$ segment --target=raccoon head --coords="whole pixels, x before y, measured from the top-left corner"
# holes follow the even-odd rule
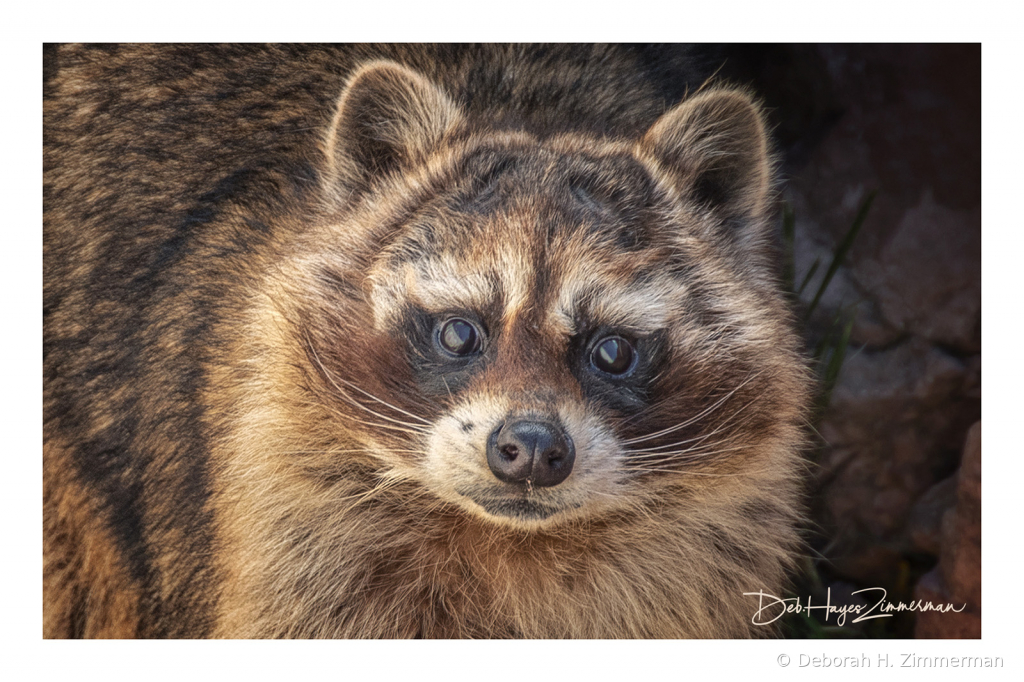
[[[375,62],[358,69],[343,92],[325,144],[327,167],[325,192],[330,228],[313,239],[309,259],[317,264],[317,333],[306,339],[331,420],[393,475],[415,481],[434,500],[497,524],[534,529],[615,513],[646,513],[666,495],[699,497],[740,477],[765,474],[793,441],[805,390],[784,306],[778,294],[767,243],[771,165],[761,113],[746,93],[725,89],[702,91],[660,116],[638,139],[609,139],[574,131],[540,139],[521,128],[499,128],[471,118],[448,94],[420,74],[393,62]]]

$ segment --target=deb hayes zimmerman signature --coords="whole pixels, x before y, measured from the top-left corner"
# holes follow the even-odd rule
[[[874,603],[834,605],[831,602],[831,588],[828,589],[825,604],[814,605],[810,596],[806,596],[806,602],[802,603],[800,597],[782,598],[761,591],[744,593],[744,596],[758,597],[758,608],[750,621],[756,625],[768,625],[788,613],[803,614],[810,617],[814,611],[824,611],[824,621],[828,623],[829,615],[835,615],[839,626],[845,625],[847,616],[856,616],[851,620],[851,624],[876,618],[892,617],[896,612],[915,611],[961,612],[966,608],[966,604],[957,607],[949,603],[934,604],[924,600],[915,600],[908,603],[898,602],[891,602],[886,599],[887,591],[879,586],[855,591],[853,595],[874,592],[877,599]]]

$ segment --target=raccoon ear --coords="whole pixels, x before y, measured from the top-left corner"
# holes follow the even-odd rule
[[[728,89],[718,89],[700,93],[684,101],[661,116],[642,139],[641,146],[653,154],[672,175],[676,184],[685,195],[699,202],[704,203],[730,217],[759,218],[767,212],[770,191],[772,163],[768,148],[768,139],[760,109],[748,95],[740,91]]]
[[[363,65],[351,77],[340,97],[325,146],[330,179],[354,189],[367,188],[382,176],[422,162],[461,117],[459,109],[440,88],[417,72],[395,62],[380,60]]]

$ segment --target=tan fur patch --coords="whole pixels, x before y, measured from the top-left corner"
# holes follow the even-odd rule
[[[44,446],[44,476],[43,633],[44,638],[132,638],[138,635],[139,603],[135,585],[127,573],[113,539],[98,521],[96,512],[88,494],[78,482],[69,479],[64,450],[61,446],[51,441]]]

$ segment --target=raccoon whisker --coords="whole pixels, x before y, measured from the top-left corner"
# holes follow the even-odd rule
[[[713,443],[709,442],[705,442],[725,426],[699,437],[681,441],[673,445],[661,445],[657,447],[638,447],[634,450],[625,450],[624,452],[634,455],[643,455],[647,454],[656,455],[663,455],[667,452],[688,452],[696,450],[701,450],[720,445],[730,445],[736,442],[737,438],[736,434],[731,434],[724,437]]]
[[[412,434],[417,437],[422,437],[427,431],[413,424],[408,424],[399,420],[389,419],[389,421],[402,425],[409,428],[404,428],[387,424],[359,419],[351,415],[345,413],[332,406],[319,403],[307,402],[306,404],[318,407],[327,407],[333,415],[345,420],[369,426],[377,427],[394,431],[406,432]],[[379,417],[383,415],[377,415],[371,410],[367,410]]]
[[[306,343],[313,357],[323,374],[343,398],[352,405],[384,420],[405,426],[416,432],[427,433],[427,429],[401,420],[389,417],[369,408],[356,400],[336,383],[335,378],[329,370],[322,364],[310,339],[306,337]],[[338,379],[367,396],[395,410],[421,421],[426,424],[431,424],[426,420],[393,406],[345,380],[339,377]]]
[[[738,442],[735,434],[726,437],[712,444],[706,442],[727,428],[735,429],[743,423],[734,423],[738,415],[751,403],[747,403],[733,414],[714,430],[701,436],[665,445],[634,449],[624,449],[623,453],[633,460],[640,460],[645,459],[682,461],[681,455],[693,455],[688,459],[704,458],[717,451],[725,451],[721,448]]]
[[[419,425],[389,417],[369,408],[344,391],[341,387],[335,384],[335,388],[338,389],[338,394],[342,396],[351,405],[374,416],[394,424],[400,424],[420,433],[427,433],[428,430]]]
[[[366,410],[376,416],[385,418],[392,422],[404,425],[402,426],[393,426],[393,425],[359,419],[351,415],[348,415],[333,407],[329,407],[330,411],[335,415],[349,421],[369,426],[386,429],[394,431],[409,433],[419,437],[427,433],[426,429],[422,429],[413,425],[393,419],[389,419],[370,410]]]
[[[675,454],[695,452],[701,452],[725,445],[731,445],[737,441],[733,438],[724,440],[715,444],[694,445],[689,447],[666,451],[658,451],[653,449],[647,450],[624,450],[623,452],[633,458],[651,457],[649,458],[666,457]]]
[[[735,387],[728,393],[713,404],[694,416],[678,424],[656,432],[635,438],[623,441],[624,444],[632,444],[647,441],[673,432],[691,425],[715,411],[739,390],[759,375],[759,373],[753,373],[741,383]]]
[[[339,381],[377,402],[382,404],[402,414],[428,425],[432,423],[428,420],[389,403],[368,392],[354,384],[340,377],[334,377]]]
[[[680,463],[689,461],[702,460],[714,455],[748,449],[752,447],[751,445],[737,445],[739,446],[726,448],[711,448],[700,450],[683,450],[675,452],[650,454],[633,457],[629,457],[630,461],[638,461],[642,465],[647,461],[671,463]]]
[[[380,481],[371,488],[357,493],[336,498],[334,501],[341,502],[354,502],[355,504],[346,508],[346,511],[350,511],[355,506],[372,498],[396,486],[401,481],[385,479]]]
[[[302,450],[282,451],[281,454],[289,455],[294,454],[310,454],[329,455],[359,453],[405,453],[427,455],[426,451],[417,449],[370,448],[362,448],[360,449],[332,450]]]
[[[632,423],[656,413],[667,405],[671,406],[673,402],[672,397],[674,396],[670,395],[661,399],[646,406],[641,410],[623,419],[616,420],[620,427]],[[664,373],[660,373],[650,380],[652,384]]]
[[[671,452],[688,452],[734,444],[739,441],[739,436],[735,433],[728,435],[712,444],[705,442],[730,424],[726,423],[713,431],[703,435],[698,438],[682,441]],[[647,448],[625,449],[624,452],[633,455],[639,455],[650,454],[654,456],[664,456],[672,445]],[[735,424],[733,428],[740,426],[740,424]],[[680,445],[686,445],[686,447],[677,447]]]
[[[700,436],[664,445],[635,449],[627,449],[623,451],[632,454],[648,453],[657,452],[661,450],[667,450],[673,448],[678,448],[683,445],[694,444],[690,447],[695,447],[715,435],[724,428],[727,424],[723,425],[711,432]]]
[[[734,428],[740,425],[733,422],[738,415],[755,402],[751,400],[738,409],[731,415],[720,425],[709,433],[693,438],[674,443],[635,450],[625,450],[630,453],[653,452],[676,447],[690,443],[700,443],[716,435],[728,427]],[[635,443],[639,441],[633,440],[631,441],[625,441],[626,444]]]
[[[696,415],[680,423],[657,432],[624,441],[627,445],[642,442],[656,438],[689,426],[703,418],[711,414],[718,409],[741,388],[755,378],[758,374],[753,374],[713,404],[709,406]]]
[[[325,369],[325,375],[337,391],[339,395],[345,399],[348,403],[382,419],[409,427],[411,429],[426,433],[428,430],[418,425],[399,419],[387,416],[362,404],[334,382],[334,378],[329,375]],[[352,387],[373,399],[415,419],[422,421],[425,424],[431,424],[428,421],[397,408],[352,385]],[[351,385],[350,383],[341,378],[344,383]]]
[[[752,471],[732,473],[714,473],[689,471],[670,468],[647,467],[625,468],[626,473],[636,474],[647,473],[665,473],[683,476],[694,476],[720,478],[729,477],[744,477],[753,478],[763,472]]]
[[[407,479],[399,477],[390,477],[381,480],[372,488],[361,493],[343,498],[338,498],[342,501],[347,501],[354,500],[352,504],[345,509],[346,513],[350,512],[358,506],[376,497],[390,489],[395,487]]]

